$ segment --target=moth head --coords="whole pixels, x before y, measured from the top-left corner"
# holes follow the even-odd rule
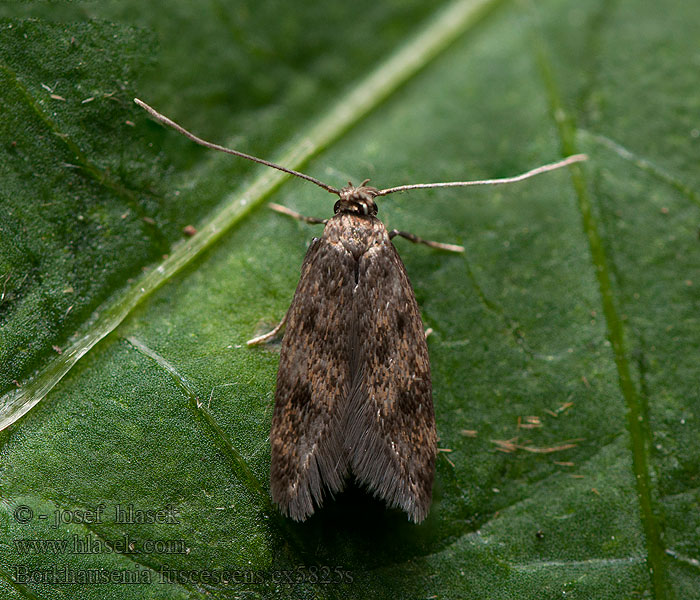
[[[342,212],[374,216],[378,213],[378,209],[374,199],[378,194],[379,189],[369,186],[364,185],[370,180],[366,179],[357,187],[350,182],[338,192],[339,200],[335,203],[334,210],[335,214]]]

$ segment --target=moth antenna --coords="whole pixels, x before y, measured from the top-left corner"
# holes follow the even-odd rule
[[[134,98],[134,102],[149,113],[152,117],[164,124],[172,128],[189,139],[207,148],[216,150],[249,160],[284,172],[309,181],[330,192],[336,194],[340,194],[339,190],[311,176],[260,158],[204,140],[193,134],[167,117],[163,115],[144,102],[137,98]]]
[[[587,154],[576,154],[559,161],[543,165],[521,174],[512,177],[482,180],[462,181],[405,185],[379,190],[375,196],[384,196],[396,192],[415,189],[449,187],[463,187],[481,185],[491,185],[513,183],[521,181],[537,175],[543,173],[561,168],[571,164],[584,161],[588,159]]]

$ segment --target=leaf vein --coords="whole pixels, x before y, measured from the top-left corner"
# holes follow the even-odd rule
[[[583,129],[579,129],[577,133],[612,151],[624,160],[628,161],[636,167],[677,190],[688,199],[700,206],[700,195],[690,186],[686,184],[674,175],[664,169],[653,161],[644,157],[624,146],[620,143],[606,136]]]
[[[237,475],[260,500],[262,505],[269,511],[274,511],[268,495],[244,458],[233,445],[229,436],[221,427],[200,399],[194,387],[185,376],[178,372],[174,365],[161,355],[133,336],[126,339],[137,351],[149,358],[169,374],[176,383],[185,393],[188,399],[188,405],[194,413],[205,425],[216,441],[217,446],[222,449],[225,455],[234,466]]]
[[[16,88],[32,111],[51,132],[68,150],[75,158],[79,164],[63,164],[68,168],[80,169],[99,185],[108,189],[124,200],[140,218],[149,217],[143,210],[134,193],[119,183],[113,180],[84,154],[77,144],[67,134],[60,132],[58,125],[49,117],[15,73],[7,65],[0,64],[0,68],[11,78]],[[167,238],[156,225],[147,229],[157,240],[159,246],[168,246]]]
[[[666,570],[665,552],[662,539],[660,518],[655,514],[650,471],[649,447],[651,443],[649,426],[643,420],[647,413],[646,400],[636,388],[632,376],[624,326],[619,311],[611,276],[611,260],[607,255],[599,224],[593,210],[592,201],[588,192],[582,167],[578,164],[571,167],[571,178],[591,256],[618,375],[618,383],[627,408],[627,427],[631,440],[633,470],[640,509],[640,516],[646,539],[647,561],[655,597],[660,600],[668,597],[669,587]],[[563,103],[542,33],[538,31],[535,46],[537,59],[563,154],[577,153],[576,128]]]

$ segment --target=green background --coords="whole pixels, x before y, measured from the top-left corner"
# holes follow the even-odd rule
[[[380,199],[380,215],[388,227],[467,247],[464,255],[447,254],[397,240],[427,326],[440,448],[431,516],[419,527],[356,489],[337,497],[303,525],[280,518],[268,499],[269,427],[278,354],[275,345],[248,350],[244,342],[279,321],[291,300],[307,243],[321,230],[271,213],[254,194],[223,237],[203,249],[188,252],[183,226],[200,229],[240,202],[262,167],[204,150],[147,118],[131,101],[136,95],[204,137],[268,159],[303,146],[306,135],[400,48],[409,48],[449,3],[418,2],[290,3],[259,1],[154,4],[139,1],[0,4],[0,392],[0,418],[20,392],[43,399],[33,410],[0,433],[0,597],[7,598],[700,598],[699,292],[699,120],[697,4],[688,2],[473,2],[480,11],[447,49],[415,72],[364,118],[356,118],[302,169],[334,186],[370,177],[374,185],[510,176],[577,151],[590,154],[586,164],[506,187],[413,192]],[[55,567],[135,573],[152,584],[15,582],[19,567],[38,573]],[[309,215],[328,217],[333,199],[310,183],[286,181],[268,198]],[[20,540],[74,539],[104,544],[131,536],[135,551],[68,553],[17,545]],[[189,262],[176,273],[168,271],[113,331],[105,325],[165,263],[164,255],[185,257]],[[141,509],[177,508],[177,524],[115,524],[114,511],[131,503]],[[103,523],[53,523],[54,511],[84,511],[103,503]],[[61,379],[54,369],[81,343],[86,355]],[[204,570],[238,572],[238,581],[202,581]],[[145,540],[183,540],[185,545],[146,551]],[[160,583],[163,570],[181,573],[181,581]],[[35,518],[21,524],[16,510],[30,507]],[[112,332],[94,347],[87,343],[102,328]]]

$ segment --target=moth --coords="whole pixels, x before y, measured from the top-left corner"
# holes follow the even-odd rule
[[[299,282],[286,316],[274,330],[247,343],[252,345],[269,341],[286,324],[281,350],[270,437],[271,449],[270,492],[283,514],[302,522],[321,506],[325,496],[341,492],[350,476],[389,506],[401,508],[413,522],[420,523],[427,516],[431,502],[437,446],[428,349],[421,316],[406,270],[391,240],[397,235],[435,248],[459,252],[463,247],[424,240],[410,233],[387,229],[377,215],[376,197],[413,189],[511,183],[587,159],[586,155],[574,155],[510,178],[404,185],[381,190],[367,185],[368,181],[338,189],[305,174],[201,139],[136,98],[135,102],[155,118],[199,144],[266,165],[312,182],[338,197],[331,219],[308,218],[276,204],[271,208],[300,220],[326,225],[321,237],[313,240],[304,258]]]

